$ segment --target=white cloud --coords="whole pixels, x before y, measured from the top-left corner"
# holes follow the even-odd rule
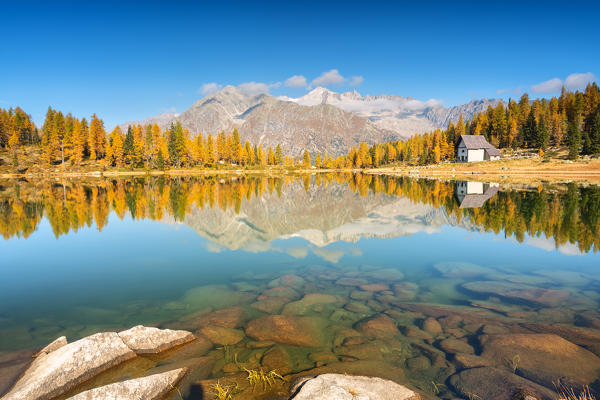
[[[364,80],[365,79],[361,76],[353,76],[350,81],[349,84],[349,86],[359,86]]]
[[[305,77],[301,75],[294,75],[286,80],[284,84],[288,87],[299,88],[306,87],[307,85],[307,81]]]
[[[248,95],[254,96],[255,95],[269,93],[270,89],[277,88],[281,85],[280,81],[272,84],[268,84],[260,82],[256,82],[252,81],[253,82],[248,82],[238,85],[238,88],[243,92]]]
[[[337,85],[341,84],[345,82],[345,78],[341,75],[337,69],[333,69],[323,73],[318,77],[313,80],[310,85],[311,87],[318,86]]]
[[[203,84],[201,88],[197,91],[200,93],[204,95],[208,95],[214,93],[218,91],[222,88],[222,85],[221,85],[214,82],[210,83],[207,83]]]
[[[596,80],[596,78],[594,74],[590,72],[586,73],[574,73],[570,75],[565,79],[564,86],[569,90],[576,90],[585,88],[587,84]]]
[[[571,74],[563,81],[559,78],[554,78],[536,85],[532,85],[531,88],[534,93],[555,93],[561,90],[563,86],[567,89],[572,91],[582,89],[584,89],[587,84],[596,80],[595,74],[588,72],[586,73],[575,73]]]
[[[562,80],[558,78],[554,78],[532,86],[531,88],[534,93],[552,93],[560,91],[563,85]]]

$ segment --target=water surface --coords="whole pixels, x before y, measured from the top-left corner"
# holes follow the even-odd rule
[[[600,188],[569,185],[550,185],[531,188],[469,182],[447,182],[380,176],[342,174],[274,177],[172,177],[0,182],[0,316],[0,352],[41,347],[62,334],[72,341],[98,331],[125,329],[138,324],[187,329],[204,335],[207,324],[242,331],[242,341],[225,345],[218,343],[198,354],[191,348],[178,357],[160,363],[175,366],[200,356],[212,357],[210,368],[193,369],[183,386],[183,395],[193,398],[195,381],[232,375],[247,367],[278,370],[283,376],[339,363],[359,365],[375,376],[394,369],[404,370],[404,381],[434,397],[449,398],[457,395],[447,379],[462,368],[454,359],[456,351],[441,343],[445,339],[459,340],[478,355],[480,335],[491,332],[518,332],[558,324],[595,333],[600,327],[599,298]],[[243,335],[253,320],[270,315],[309,319],[324,335],[311,347],[284,340],[276,344],[258,344],[260,334]],[[395,331],[374,334],[364,322],[381,316],[392,321]],[[442,331],[426,329],[428,317],[440,322]],[[150,373],[153,365],[136,374]]]

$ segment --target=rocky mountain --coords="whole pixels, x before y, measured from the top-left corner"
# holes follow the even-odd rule
[[[457,121],[461,113],[465,119],[470,119],[474,113],[487,109],[488,105],[496,105],[498,100],[480,100],[447,109],[434,100],[424,102],[413,98],[392,95],[362,96],[357,92],[338,93],[319,87],[299,98],[275,97],[265,94],[252,96],[233,86],[229,86],[196,102],[187,110],[180,114],[161,114],[142,121],[128,122],[120,126],[125,130],[130,123],[157,123],[163,128],[175,121],[179,121],[194,134],[199,132],[216,134],[222,131],[230,132],[237,127],[242,139],[266,146],[281,144],[284,151],[297,156],[307,149],[311,152],[327,152],[331,155],[343,154],[361,142],[373,143],[404,139],[416,133],[420,133],[447,126],[448,120]]]
[[[172,122],[179,121],[194,134],[198,132],[215,134],[222,131],[230,132],[237,127],[242,139],[266,146],[281,144],[283,150],[289,154],[299,155],[306,149],[312,152],[327,152],[332,155],[345,153],[352,147],[364,141],[369,144],[402,139],[401,135],[378,127],[367,119],[339,108],[325,104],[306,106],[292,102],[280,100],[265,94],[250,96],[232,85],[227,87],[194,103],[191,108],[180,114],[163,114],[136,123],[157,123],[163,128]],[[120,125],[124,131],[131,122]]]
[[[457,122],[461,114],[465,120],[470,120],[476,112],[485,111],[489,105],[496,106],[500,100],[475,100],[463,105],[448,108],[444,107],[436,100],[421,101],[414,98],[391,95],[362,96],[356,91],[341,93],[334,92],[319,86],[304,96],[298,98],[280,97],[280,100],[289,101],[308,106],[314,106],[320,104],[329,104],[366,118],[380,128],[392,131],[404,137],[408,137],[416,133],[421,133],[431,131],[437,128],[445,128],[450,121]]]

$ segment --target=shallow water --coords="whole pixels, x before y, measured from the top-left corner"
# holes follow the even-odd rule
[[[116,330],[142,324],[190,330],[213,339],[212,349],[192,344],[175,354],[123,372],[120,376],[136,376],[180,365],[191,366],[192,371],[182,386],[183,396],[194,399],[200,379],[238,377],[245,368],[271,370],[287,376],[317,367],[382,376],[406,383],[435,399],[468,396],[448,378],[467,367],[455,354],[485,354],[482,334],[548,333],[553,325],[585,331],[586,340],[576,344],[600,355],[600,254],[600,188],[559,185],[530,188],[357,175],[318,175],[276,178],[252,177],[158,178],[0,182],[0,274],[0,352],[41,347],[62,334],[71,341],[99,331]],[[283,315],[285,324],[302,323],[289,337],[280,337],[254,320],[271,315]],[[496,359],[492,365],[513,374],[516,354],[507,353],[506,359]],[[598,376],[583,381],[594,386]],[[251,392],[260,398],[260,388]],[[525,372],[528,361],[520,361]]]

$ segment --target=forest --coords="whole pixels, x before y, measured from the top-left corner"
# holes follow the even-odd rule
[[[530,100],[528,94],[523,94],[519,100],[499,101],[495,107],[489,106],[485,112],[475,114],[471,121],[465,121],[461,114],[457,123],[449,122],[446,129],[417,134],[404,141],[369,144],[364,142],[353,148],[345,155],[311,154],[305,149],[300,157],[284,154],[280,145],[267,148],[241,140],[237,129],[230,133],[222,132],[215,135],[188,131],[177,122],[163,129],[156,125],[130,125],[124,133],[118,125],[109,134],[105,130],[103,121],[94,113],[89,122],[49,107],[42,127],[38,130],[29,115],[21,109],[0,109],[0,149],[8,151],[14,168],[19,167],[20,147],[39,148],[41,161],[47,165],[60,165],[73,171],[85,163],[96,162],[102,167],[159,169],[176,168],[224,168],[229,167],[262,168],[269,166],[336,169],[377,167],[398,163],[413,165],[424,165],[454,160],[456,144],[462,134],[482,135],[496,147],[508,149],[532,149],[543,155],[551,148],[568,148],[568,158],[573,160],[583,155],[600,155],[600,90],[596,83],[591,83],[582,91],[571,92],[563,89],[559,97]]]
[[[369,146],[365,143],[351,150],[346,156],[346,165],[354,168],[377,167],[398,162],[414,165],[434,164],[455,159],[455,150],[461,135],[483,135],[491,144],[501,149],[534,149],[542,156],[551,148],[568,148],[568,159],[574,160],[583,155],[600,155],[600,89],[596,83],[587,84],[585,91],[570,92],[563,89],[559,97],[549,99],[536,99],[531,101],[528,94],[523,94],[518,101],[510,99],[507,104],[500,100],[495,107],[489,106],[485,112],[475,114],[472,120],[465,122],[461,114],[457,123],[449,122],[446,129],[415,135],[405,141],[393,142]]]
[[[107,225],[109,213],[113,212],[121,219],[125,218],[159,220],[168,215],[180,222],[196,208],[214,207],[239,213],[244,202],[265,196],[281,196],[285,185],[302,185],[306,192],[334,183],[345,185],[359,195],[382,194],[399,197],[441,208],[458,223],[466,217],[473,225],[489,232],[502,233],[521,242],[528,236],[553,238],[557,247],[568,243],[576,244],[581,251],[598,251],[600,247],[600,189],[596,187],[583,187],[571,184],[554,188],[541,186],[536,190],[502,190],[479,208],[462,209],[455,193],[455,183],[411,178],[364,174],[338,173],[325,173],[313,175],[304,174],[270,177],[258,176],[225,177],[216,175],[203,178],[191,177],[152,177],[103,179],[84,182],[77,180],[65,180],[61,183],[45,180],[28,183],[16,181],[4,186],[0,185],[0,234],[6,239],[16,236],[26,238],[35,231],[45,215],[57,237],[66,233],[95,225],[99,231]]]

